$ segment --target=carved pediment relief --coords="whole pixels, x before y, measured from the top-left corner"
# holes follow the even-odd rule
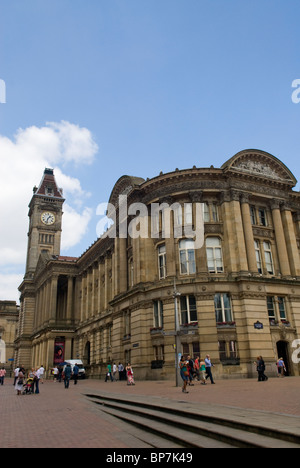
[[[225,163],[222,167],[222,170],[242,173],[274,180],[280,182],[287,183],[288,185],[295,186],[297,181],[289,169],[277,158],[265,152],[258,150],[246,150],[239,153]]]

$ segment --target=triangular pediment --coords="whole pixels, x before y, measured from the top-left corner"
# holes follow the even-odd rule
[[[285,183],[293,187],[297,184],[297,180],[289,169],[277,158],[268,153],[258,150],[245,150],[237,154],[223,165],[222,169],[227,172],[229,171],[247,174],[257,177],[269,179],[283,183]]]
[[[48,252],[41,252],[41,253],[38,260],[37,266],[35,272],[35,277],[39,276],[39,275],[45,268],[47,264],[52,257],[51,256]]]

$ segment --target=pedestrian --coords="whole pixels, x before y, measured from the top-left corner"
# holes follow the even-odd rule
[[[55,366],[52,371],[54,380],[55,383],[57,380],[57,376],[58,378],[59,371],[57,367],[58,366]]]
[[[182,391],[184,393],[189,393],[186,389],[189,378],[188,365],[188,361],[185,360],[184,356],[182,356],[180,362],[179,361],[180,373],[183,382]]]
[[[213,379],[211,367],[212,369],[213,365],[210,359],[210,355],[206,355],[205,361],[206,371],[206,381],[209,377],[210,378],[211,384],[215,384],[214,380]]]
[[[59,366],[58,369],[58,382],[61,383],[63,374],[63,366]]]
[[[268,378],[265,374],[265,363],[262,357],[263,356],[259,356],[258,355],[257,360],[254,364],[256,365],[258,376],[258,382],[267,381],[268,379]]]
[[[34,376],[35,392],[33,393],[38,394],[40,393],[39,389],[40,377],[41,373],[40,375],[40,369],[37,368],[34,372]]]
[[[20,370],[20,367],[17,367],[14,371],[14,382],[13,384],[15,387],[17,380]]]
[[[117,373],[117,367],[115,363],[113,365],[113,381],[117,381],[116,375]]]
[[[0,385],[3,386],[4,384],[4,380],[6,375],[6,371],[4,367],[2,367],[2,369],[0,371]]]
[[[133,370],[130,363],[128,363],[126,367],[127,379],[127,384],[128,386],[135,385]]]
[[[77,383],[79,375],[79,368],[76,362],[75,365],[73,368],[74,386],[75,385],[77,385]]]
[[[41,365],[38,371],[39,371],[40,381],[43,385],[44,381],[44,376],[45,370],[43,365]]]
[[[194,375],[194,362],[189,354],[187,358],[188,364],[189,382],[189,386],[194,386],[194,384],[192,383]]]
[[[286,371],[286,367],[283,358],[279,358],[277,362],[278,376],[280,378],[284,378],[284,374]]]
[[[108,364],[107,367],[105,382],[108,382],[106,381],[110,378],[111,381],[113,381],[112,374],[112,369],[111,364]]]
[[[206,364],[204,360],[200,358],[199,368],[200,374],[201,385],[206,385],[206,380],[205,376],[206,372]]]
[[[17,395],[21,395],[23,389],[24,381],[24,374],[20,369],[16,380],[15,388],[17,391]]]
[[[119,380],[122,381],[124,378],[124,367],[122,363],[120,361],[118,367],[119,376]]]
[[[197,356],[194,362],[194,370],[197,380],[200,381],[200,358]]]
[[[71,366],[70,364],[67,364],[64,370],[64,381],[65,389],[68,389],[69,387],[70,380],[72,375],[72,371]]]

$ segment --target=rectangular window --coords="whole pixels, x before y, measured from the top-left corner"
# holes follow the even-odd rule
[[[182,325],[198,321],[197,317],[196,298],[193,296],[182,296],[181,295],[180,300],[181,323]]]
[[[183,276],[185,274],[187,275],[194,274],[196,273],[195,250],[195,246],[194,241],[190,240],[182,240],[179,244],[180,266],[180,272]]]
[[[154,346],[154,359],[157,361],[163,361],[165,360],[164,351],[164,347],[163,345],[161,346]]]
[[[159,275],[159,279],[165,279],[167,275],[166,266],[166,247],[165,245],[161,245],[158,249],[158,259]]]
[[[272,255],[271,246],[270,242],[266,241],[263,244],[264,248],[265,260],[266,264],[266,268],[269,274],[274,275],[274,268],[273,259]]]
[[[286,315],[285,298],[283,297],[278,297],[278,301],[279,313],[280,320],[286,320]]]
[[[267,225],[267,218],[265,209],[261,208],[258,211],[259,220],[259,224],[262,226],[266,227]]]
[[[224,340],[218,342],[219,350],[220,361],[224,361],[227,357],[226,346],[226,341],[222,341]]]
[[[250,213],[251,223],[252,225],[256,225],[257,224],[256,219],[256,210],[254,206],[250,206]]]
[[[280,322],[286,322],[287,320],[286,306],[286,302],[284,297],[276,297],[270,296],[268,297],[267,298],[267,303],[268,317],[271,325],[275,325]]]
[[[193,342],[192,345],[193,351],[192,355],[195,360],[196,357],[200,357],[200,344],[198,340],[197,342]]]
[[[222,273],[224,270],[223,265],[222,248],[221,243],[221,239],[217,237],[208,237],[206,240],[206,249],[207,257],[208,269],[210,273]]]
[[[268,316],[270,321],[274,321],[276,320],[275,307],[275,301],[274,303],[275,298],[270,296],[268,297],[267,298],[267,302]]]
[[[228,293],[223,293],[221,294],[216,294],[215,297],[215,306],[216,322],[219,323],[231,323],[233,320],[232,314],[231,299]]]
[[[211,206],[212,221],[215,222],[219,222],[218,208],[216,204],[214,202]]]
[[[209,207],[208,203],[203,203],[203,216],[204,222],[210,222],[210,216]]]
[[[163,305],[162,301],[158,300],[156,301],[154,301],[154,328],[163,328],[164,324],[163,315]]]
[[[261,275],[263,273],[262,260],[261,256],[260,245],[259,241],[255,240],[254,242],[256,258],[257,265],[258,271]]]
[[[125,311],[123,314],[124,332],[124,336],[127,337],[131,335],[131,314],[129,311]]]
[[[211,222],[219,222],[219,216],[218,207],[216,203],[209,203],[205,202],[204,204],[203,202],[203,220],[208,223]]]
[[[184,206],[184,210],[185,226],[188,225],[192,225],[193,223],[193,205],[190,203],[185,203]]]
[[[237,358],[238,353],[237,352],[237,342],[232,340],[229,342],[229,346],[230,358],[234,359]]]

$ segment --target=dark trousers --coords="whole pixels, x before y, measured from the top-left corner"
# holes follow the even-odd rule
[[[35,385],[35,394],[39,394],[40,393],[39,390],[39,379],[38,379],[34,381]]]
[[[211,367],[206,367],[206,376],[207,380],[209,377],[212,384],[214,383],[212,374],[211,369]]]
[[[258,371],[258,380],[259,382],[268,380],[268,377],[264,374],[264,370],[260,371]]]
[[[71,377],[65,377],[64,382],[66,390],[67,389],[69,388],[70,378]]]

